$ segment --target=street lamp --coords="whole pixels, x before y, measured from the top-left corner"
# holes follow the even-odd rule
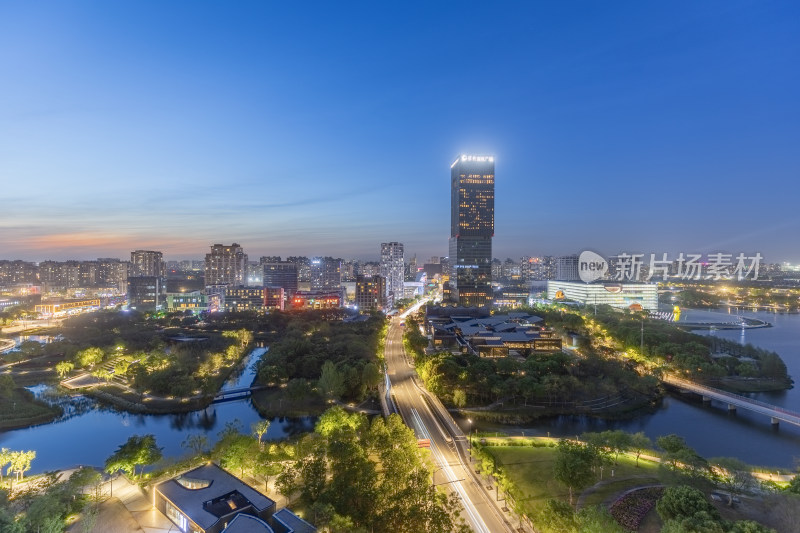
[[[468,449],[471,449],[472,422],[473,421],[469,418],[468,417],[467,421],[469,424],[469,443]]]

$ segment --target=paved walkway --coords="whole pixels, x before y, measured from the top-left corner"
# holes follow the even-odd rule
[[[100,504],[100,511],[91,533],[156,533],[179,532],[179,529],[153,506],[139,487],[121,476],[113,479],[113,497]],[[79,520],[69,528],[68,532],[75,533],[81,531],[81,521]],[[104,484],[103,490],[110,488]]]

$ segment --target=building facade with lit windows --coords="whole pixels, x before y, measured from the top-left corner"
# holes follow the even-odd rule
[[[360,313],[369,313],[375,310],[379,311],[385,309],[387,305],[386,290],[386,279],[382,276],[364,276],[358,275],[355,288],[355,301],[357,308]]]
[[[204,294],[200,291],[192,291],[183,293],[167,293],[166,299],[167,303],[167,309],[170,311],[191,311],[194,313],[199,313],[208,310],[208,295]]]
[[[279,261],[275,262],[270,261],[262,263],[263,272],[262,277],[264,287],[282,288],[289,299],[298,289],[298,266],[296,263]]]
[[[244,252],[242,247],[236,243],[229,245],[217,244],[211,245],[211,252],[205,255],[205,286],[217,286],[221,285],[234,286],[241,286],[246,284],[246,277],[248,260],[248,256]]]
[[[311,272],[310,286],[312,291],[338,290],[341,285],[341,268],[342,260],[337,258],[327,257],[315,257],[310,260]]]
[[[229,311],[264,311],[268,309],[284,310],[284,292],[282,288],[257,287],[225,287],[223,302],[224,310]]]
[[[586,283],[579,281],[547,281],[547,298],[556,301],[575,301],[589,306],[598,305],[608,305],[616,308],[637,310],[658,311],[658,297],[657,284],[641,283],[628,283],[606,282],[601,281],[590,283]]]
[[[163,260],[163,253],[159,251],[145,250],[137,250],[131,252],[130,269],[130,277],[136,277],[145,276],[166,277],[166,266]]]
[[[404,259],[404,247],[402,243],[396,242],[389,242],[387,243],[381,243],[381,275],[385,280],[385,288],[386,296],[396,300],[403,298],[404,278],[404,272],[405,268]]]
[[[492,301],[492,240],[494,233],[494,199],[495,193],[494,156],[462,155],[451,164],[451,228],[449,244],[450,276],[450,288],[451,298],[461,306],[489,306]]]
[[[291,309],[327,309],[338,308],[342,306],[343,298],[341,289],[333,291],[296,291],[291,300]]]

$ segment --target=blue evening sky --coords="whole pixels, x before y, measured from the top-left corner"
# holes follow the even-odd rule
[[[756,0],[663,2],[274,2],[146,1],[0,2],[0,258],[45,259],[125,257],[135,248],[161,249],[168,259],[202,257],[213,243],[240,242],[250,255],[324,255],[375,258],[381,241],[404,241],[407,256],[446,255],[449,226],[449,167],[460,152],[496,156],[496,257],[573,253],[588,248],[607,254],[621,252],[761,252],[770,261],[800,261],[800,3]]]

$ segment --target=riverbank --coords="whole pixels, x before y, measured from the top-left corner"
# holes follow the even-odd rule
[[[64,413],[60,407],[50,405],[35,398],[34,394],[22,388],[15,388],[9,397],[0,397],[0,430],[6,430],[22,428],[50,423]]]
[[[794,382],[791,380],[780,380],[761,378],[734,377],[730,376],[721,378],[717,381],[711,383],[714,387],[734,393],[778,392],[788,390],[794,388]]]

